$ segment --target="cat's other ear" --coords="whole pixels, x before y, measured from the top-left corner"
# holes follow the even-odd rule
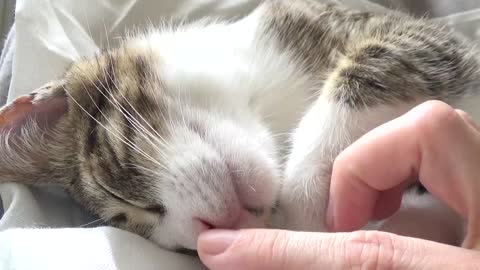
[[[66,94],[63,88],[63,81],[52,82],[37,89],[29,94],[18,97],[11,102],[0,109],[0,131],[7,131],[16,133],[25,127],[27,123],[32,121],[39,125],[42,129],[49,129],[67,110],[67,103]]]
[[[28,184],[40,184],[44,183],[55,184],[65,184],[62,180],[55,176],[55,168],[52,163],[54,155],[61,155],[61,150],[58,146],[57,133],[58,135],[57,125],[68,110],[68,105],[66,93],[62,81],[57,81],[39,88],[28,95],[20,96],[0,109],[0,182],[18,182]]]

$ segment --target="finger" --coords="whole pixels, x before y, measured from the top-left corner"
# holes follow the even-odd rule
[[[376,202],[380,196],[380,192],[393,188],[410,179],[417,169],[416,165],[418,160],[417,141],[412,125],[411,116],[407,114],[378,127],[367,133],[340,154],[336,159],[333,166],[329,201],[327,213],[327,222],[332,229],[338,231],[350,231],[362,227],[373,216]],[[393,198],[397,202],[401,198]]]
[[[405,185],[400,185],[380,193],[378,198],[376,202],[372,218],[374,220],[382,220],[387,218],[394,214],[400,208],[403,194],[407,186]]]
[[[360,228],[373,216],[377,201],[382,191],[389,190],[403,183],[409,183],[414,175],[418,174],[421,181],[430,192],[445,202],[465,218],[467,205],[474,205],[471,196],[464,196],[465,192],[473,194],[471,188],[467,182],[471,180],[466,172],[478,172],[480,147],[479,136],[454,109],[442,102],[432,101],[418,106],[406,114],[369,132],[348,148],[337,157],[333,168],[328,217],[333,229],[342,231]],[[472,190],[480,192],[480,187],[476,187]],[[398,196],[391,199],[398,200]]]
[[[475,269],[480,262],[478,253],[432,242],[409,238],[387,233],[371,231],[362,231],[351,233],[338,233],[334,234],[295,232],[271,230],[243,230],[234,232],[228,231],[214,232],[208,232],[200,236],[198,247],[199,254],[202,261],[210,270],[248,270],[335,269],[451,269],[461,265],[463,269]],[[223,249],[219,249],[219,242]]]
[[[478,125],[469,114],[462,110],[458,109],[456,109],[456,111],[462,118],[467,124],[477,131],[480,131],[480,127]]]

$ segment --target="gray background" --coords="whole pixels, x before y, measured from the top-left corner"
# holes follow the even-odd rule
[[[6,38],[8,32],[14,20],[14,14],[15,0],[0,0],[0,54],[1,54],[3,47],[4,42]]]

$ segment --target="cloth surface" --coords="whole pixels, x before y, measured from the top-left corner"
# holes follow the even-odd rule
[[[13,58],[15,50],[15,29],[13,26],[9,31],[9,32],[5,41],[4,48],[0,56],[0,106],[4,105],[7,101],[8,93],[11,81],[12,70],[13,66]]]
[[[18,0],[16,10],[16,21],[10,37],[11,41],[6,43],[0,63],[0,90],[5,89],[9,101],[22,94],[27,93],[53,79],[60,77],[69,64],[80,57],[91,55],[106,45],[116,46],[119,37],[131,26],[140,26],[149,20],[154,22],[173,17],[185,17],[193,19],[211,15],[231,18],[242,16],[259,4],[260,0],[106,0]],[[31,188],[15,183],[0,184],[0,196],[3,209],[0,221],[0,269],[90,269],[94,270],[127,269],[170,269],[195,270],[204,268],[196,259],[164,250],[133,234],[109,227],[101,227],[101,223],[78,206],[63,190],[53,187]],[[340,1],[357,8],[381,11],[386,7],[408,11],[420,15],[426,14],[452,26],[480,45],[480,2],[476,0],[377,0],[373,1],[359,0],[344,0]]]

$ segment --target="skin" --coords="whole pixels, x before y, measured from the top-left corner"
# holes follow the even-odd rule
[[[467,234],[462,247],[455,247],[424,240],[406,237],[384,232],[362,231],[335,233],[314,233],[271,230],[209,231],[201,235],[198,242],[198,250],[201,259],[210,270],[260,269],[264,270],[303,269],[477,269],[480,264],[480,248],[477,228],[480,210],[480,183],[476,177],[480,172],[480,129],[466,113],[439,101],[429,101],[416,107],[404,115],[373,130],[354,143],[337,157],[333,169],[327,221],[332,231],[351,231],[359,228],[371,219],[390,216],[397,211],[404,188],[418,178],[429,192],[444,202],[465,219],[467,226]]]

